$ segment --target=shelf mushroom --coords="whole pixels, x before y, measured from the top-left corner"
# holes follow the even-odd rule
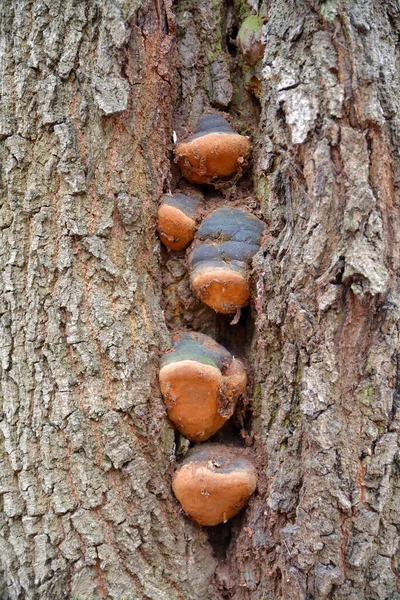
[[[187,247],[193,239],[196,228],[196,219],[201,203],[201,199],[188,196],[181,193],[175,193],[175,194],[163,196],[158,210],[157,221],[157,229],[161,240],[165,246],[173,250],[181,250]]]
[[[161,390],[167,409],[169,418],[179,432],[192,441],[205,441],[220,429],[233,414],[238,399],[245,389],[247,382],[246,372],[240,360],[234,358],[229,351],[209,337],[199,333],[190,332],[177,335],[173,343],[173,350],[161,358],[159,377]]]
[[[184,511],[199,524],[205,526],[214,526],[229,519],[237,514],[247,503],[249,498],[256,489],[257,481],[257,472],[252,463],[242,455],[240,449],[227,447],[217,444],[205,444],[190,450],[183,462],[176,470],[173,477],[172,486],[175,496],[181,504]]]
[[[185,178],[193,183],[206,184],[211,183],[216,179],[229,177],[243,169],[251,152],[251,145],[248,137],[238,134],[220,114],[202,116],[194,133],[187,141],[178,144],[175,153],[177,162]]]
[[[251,261],[254,255],[259,249],[264,228],[264,223],[248,212],[233,208],[220,208],[211,213],[202,223],[195,236],[195,245],[189,256],[190,277],[193,291],[198,298],[217,312],[227,314],[235,313],[239,309],[247,304],[250,294],[249,278]]]

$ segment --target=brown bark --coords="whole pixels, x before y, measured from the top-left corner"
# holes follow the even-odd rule
[[[0,213],[1,257],[1,489],[2,494],[0,596],[6,600],[201,599],[400,599],[398,544],[400,489],[398,464],[399,202],[399,57],[400,9],[394,0],[306,2],[302,0],[168,2],[163,0],[38,2],[6,0],[1,5],[2,105],[0,116],[2,190]],[[268,223],[264,249],[254,258],[253,302],[236,326],[194,299],[189,287],[185,254],[162,250],[156,235],[155,213],[160,196],[171,189],[187,187],[171,159],[173,129],[181,141],[204,112],[223,109],[237,130],[253,137],[253,161],[243,179],[220,190],[204,189],[209,207],[228,202],[246,206]],[[185,440],[179,439],[168,424],[157,381],[158,356],[169,347],[169,330],[182,326],[209,334],[248,361],[252,401],[239,407],[235,423],[222,433],[222,442],[250,445],[259,473],[259,486],[247,509],[230,522],[213,530],[197,526],[184,516],[171,491],[171,473]],[[256,10],[263,17],[264,63],[249,68],[232,40],[244,18]]]

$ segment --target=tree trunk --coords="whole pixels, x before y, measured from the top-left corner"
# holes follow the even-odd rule
[[[399,207],[400,75],[399,58],[400,10],[397,0],[327,0],[323,3],[303,0],[178,1],[171,7],[168,0],[54,0],[3,0],[1,8],[2,107],[0,116],[2,193],[0,212],[1,252],[1,492],[2,496],[0,593],[3,600],[103,600],[195,600],[400,599],[399,561],[400,491],[398,440],[400,392],[398,342],[399,298]],[[254,258],[253,299],[236,326],[195,300],[189,288],[185,255],[161,249],[155,230],[156,207],[163,192],[187,187],[173,161],[173,131],[182,140],[204,112],[225,111],[237,130],[252,137],[254,158],[244,178],[223,189],[201,188],[207,199],[245,205],[268,224],[264,247]],[[169,333],[179,326],[209,334],[246,360],[252,387],[233,420],[217,438],[222,442],[250,446],[259,474],[258,490],[243,513],[217,528],[200,528],[186,517],[171,492],[171,475],[185,441],[169,426],[158,386],[158,357],[170,347]],[[235,38],[245,17],[258,11],[263,20],[264,60],[249,67]]]

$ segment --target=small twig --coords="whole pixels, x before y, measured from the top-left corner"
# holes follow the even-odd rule
[[[234,317],[231,322],[230,325],[235,325],[239,322],[241,314],[241,308],[238,308],[236,312]]]

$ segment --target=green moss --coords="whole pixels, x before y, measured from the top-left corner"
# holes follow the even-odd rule
[[[257,198],[261,207],[266,211],[267,207],[269,196],[269,189],[268,182],[266,178],[261,176],[257,181],[256,194]]]
[[[324,19],[328,21],[333,21],[335,18],[337,14],[338,7],[337,2],[337,0],[327,0],[321,4],[321,14]]]
[[[257,15],[251,15],[244,20],[240,28],[237,36],[239,41],[241,40],[250,33],[252,33],[261,30],[262,26],[262,18]]]
[[[175,443],[175,432],[171,425],[166,421],[165,427],[162,444],[164,452],[168,457],[172,456],[174,453],[175,447],[174,449]]]
[[[261,385],[260,383],[256,383],[254,387],[254,399],[260,400],[261,399],[262,391]]]
[[[373,362],[375,357],[374,352],[371,351],[368,356],[367,364],[365,369],[367,374],[371,374],[373,370]]]
[[[261,411],[262,393],[262,388],[260,383],[256,383],[254,386],[253,395],[253,408],[256,414],[259,415]]]
[[[237,131],[241,134],[240,135],[246,136],[250,135],[251,132],[249,128],[245,126],[243,126]]]
[[[188,451],[190,446],[190,442],[187,438],[180,434],[179,433],[178,440],[176,454],[179,456],[185,456]]]
[[[243,21],[249,14],[250,10],[246,0],[234,0],[234,4],[235,12],[238,17],[238,21]]]
[[[254,89],[253,92],[256,96],[260,96],[260,84],[257,86],[253,80],[257,78],[254,69],[262,57],[264,52],[264,47],[262,43],[262,36],[261,32],[262,28],[262,19],[256,15],[251,15],[244,20],[238,32],[237,39],[238,45],[241,50],[245,60],[253,69],[251,77],[247,77],[247,82],[246,87],[250,87],[250,82],[253,82]],[[257,74],[259,75],[258,80],[260,77],[260,72]]]
[[[374,389],[372,386],[368,386],[363,390],[362,395],[362,402],[366,404],[371,404],[374,397]]]
[[[215,45],[214,49],[208,55],[208,62],[211,64],[216,61],[219,57],[222,51],[222,47],[221,40],[218,40]]]
[[[269,400],[270,404],[270,422],[272,423],[275,421],[278,414],[279,408],[278,404],[276,403],[275,402],[274,398],[274,394],[270,394]]]

